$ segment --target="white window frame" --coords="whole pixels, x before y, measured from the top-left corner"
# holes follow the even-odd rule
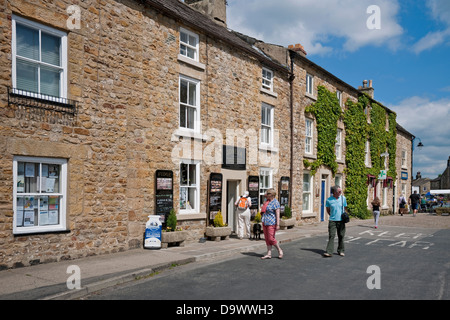
[[[188,132],[195,132],[200,133],[200,81],[180,74],[179,79],[179,116],[178,121],[180,130]],[[194,127],[190,129],[187,125],[188,118],[187,113],[187,108],[191,108],[194,109],[195,113],[193,121],[194,121]],[[183,81],[188,83],[187,99],[188,101],[186,103],[182,102],[181,91],[181,86]],[[195,93],[194,104],[189,104],[189,84],[195,84]],[[186,108],[185,112],[186,112],[185,118],[186,126],[182,126],[181,121],[181,112],[182,107]]]
[[[306,94],[312,96],[314,96],[314,76],[308,73],[306,75]]]
[[[13,182],[14,186],[13,191],[13,209],[14,213],[13,220],[13,234],[20,234],[41,233],[67,231],[66,219],[67,197],[67,181],[68,177],[67,166],[67,159],[19,156],[18,156],[13,157]],[[17,226],[18,221],[17,218],[17,212],[18,208],[17,199],[18,196],[30,197],[55,196],[60,197],[59,206],[59,223],[51,225],[39,225],[40,215],[40,206],[38,202],[37,206],[37,210],[38,226]],[[42,164],[49,164],[60,165],[60,177],[59,175],[60,188],[60,192],[41,192],[40,187],[37,187],[37,191],[32,193],[18,192],[18,162],[35,163],[39,163],[39,177],[42,177]],[[38,180],[42,185],[42,180]]]
[[[338,128],[337,131],[336,141],[335,145],[335,149],[336,159],[338,160],[342,160],[342,134],[343,130]]]
[[[179,187],[180,205],[180,209],[179,214],[191,214],[200,213],[200,161],[188,160],[181,160],[179,168],[179,181],[180,185]],[[192,208],[181,209],[182,191],[183,188],[192,189],[195,191],[194,200],[195,198],[195,206]],[[181,180],[182,174],[181,172],[183,164],[186,165],[195,167],[195,184],[191,185],[189,184],[182,184]],[[188,177],[189,181],[189,166],[187,171]]]
[[[314,125],[314,121],[312,119],[306,118],[305,121],[305,154],[313,155],[313,152]]]
[[[179,39],[180,43],[179,54],[184,57],[191,60],[198,62],[199,62],[199,35],[188,30],[184,28],[180,27],[180,34]],[[189,37],[194,37],[196,42],[195,46],[194,46],[189,43],[183,42],[181,39],[182,33],[186,34]],[[188,48],[194,50],[194,58],[189,57],[187,52]],[[186,47],[185,51],[186,51],[184,55],[181,48],[184,46]]]
[[[408,167],[407,164],[407,151],[404,149],[402,149],[401,154],[401,167],[405,169]]]
[[[302,186],[302,212],[305,213],[312,213],[313,211],[313,190],[314,184],[313,175],[311,175],[309,171],[304,171],[303,173]],[[305,191],[304,183],[305,181],[305,176],[309,181],[309,190]],[[309,198],[308,205],[309,203],[308,207],[305,208],[305,203],[304,198],[305,194]]]
[[[273,92],[273,82],[274,76],[273,71],[272,71],[269,69],[263,67],[262,70],[262,88],[267,90],[271,92]]]
[[[370,154],[370,141],[368,140],[366,140],[365,145],[365,166],[367,167],[371,167]]]
[[[53,69],[59,69],[60,75],[59,85],[60,91],[58,97],[55,97],[40,93],[40,75],[38,75],[38,93],[27,92],[26,95],[31,97],[60,102],[67,97],[67,87],[68,61],[67,54],[68,56],[67,33],[52,28],[33,21],[28,20],[12,14],[12,77],[13,93],[25,94],[22,91],[17,89],[17,60],[19,59],[39,66],[38,73],[41,67],[50,67]],[[59,67],[40,61],[30,59],[25,57],[21,57],[17,55],[17,38],[16,29],[17,23],[39,31],[39,43],[43,32],[59,38],[61,39],[60,55],[61,61],[60,60],[61,65]]]
[[[261,108],[261,123],[260,138],[260,142],[263,147],[273,147],[274,125],[274,107],[268,104],[263,102]],[[267,138],[264,132],[268,132],[268,136]]]
[[[262,205],[264,202],[264,195],[266,191],[273,188],[273,168],[261,167],[259,172],[260,178],[260,188],[259,192],[260,198],[260,204]],[[267,180],[268,184],[265,184],[264,176],[265,177],[269,178]]]
[[[336,95],[339,102],[339,104],[342,108],[343,104],[343,99],[342,95],[343,95],[342,91],[338,90],[336,90]]]

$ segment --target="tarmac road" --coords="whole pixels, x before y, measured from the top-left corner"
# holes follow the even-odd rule
[[[366,224],[347,227],[345,257],[334,255],[330,258],[324,258],[322,254],[327,242],[327,236],[321,235],[301,239],[282,245],[285,257],[281,260],[276,258],[277,254],[275,249],[272,260],[261,260],[262,252],[245,252],[237,254],[225,261],[206,262],[177,267],[146,279],[105,290],[85,297],[89,299],[205,300],[288,300],[293,299],[366,300],[375,299],[398,300],[448,300],[450,296],[449,290],[450,272],[450,254],[448,248],[450,237],[450,229],[431,228],[422,224],[419,220],[406,216],[399,227],[383,218],[381,227],[377,230]],[[406,226],[412,220],[411,226]]]

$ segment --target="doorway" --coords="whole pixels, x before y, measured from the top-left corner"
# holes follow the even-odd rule
[[[239,195],[239,189],[238,191],[240,181],[236,180],[227,180],[227,208],[226,223],[227,223],[229,227],[231,227],[234,233],[237,229],[237,221],[235,211],[235,205],[234,205],[237,200],[237,198]]]

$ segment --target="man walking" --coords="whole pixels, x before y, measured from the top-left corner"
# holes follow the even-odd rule
[[[414,190],[414,193],[410,195],[409,200],[409,204],[411,205],[413,212],[413,216],[415,217],[418,211],[420,200],[420,196],[421,195],[417,194],[417,190]]]
[[[345,250],[344,245],[345,227],[345,223],[342,221],[341,216],[347,206],[346,198],[342,194],[342,189],[338,186],[334,186],[331,190],[333,195],[326,200],[326,209],[329,215],[329,223],[328,227],[329,235],[328,245],[324,254],[325,257],[331,257],[334,250],[334,240],[337,231],[338,239],[338,254],[341,256],[345,256],[344,252]]]

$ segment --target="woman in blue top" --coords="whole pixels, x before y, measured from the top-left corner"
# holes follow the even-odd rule
[[[278,251],[278,258],[281,259],[283,258],[283,252],[280,247],[278,243],[275,239],[275,232],[279,229],[280,213],[280,204],[276,198],[275,200],[276,190],[271,189],[266,192],[265,196],[269,203],[266,208],[265,212],[262,217],[263,229],[265,239],[267,247],[267,254],[260,259],[271,259],[271,254],[272,246],[276,247]]]

